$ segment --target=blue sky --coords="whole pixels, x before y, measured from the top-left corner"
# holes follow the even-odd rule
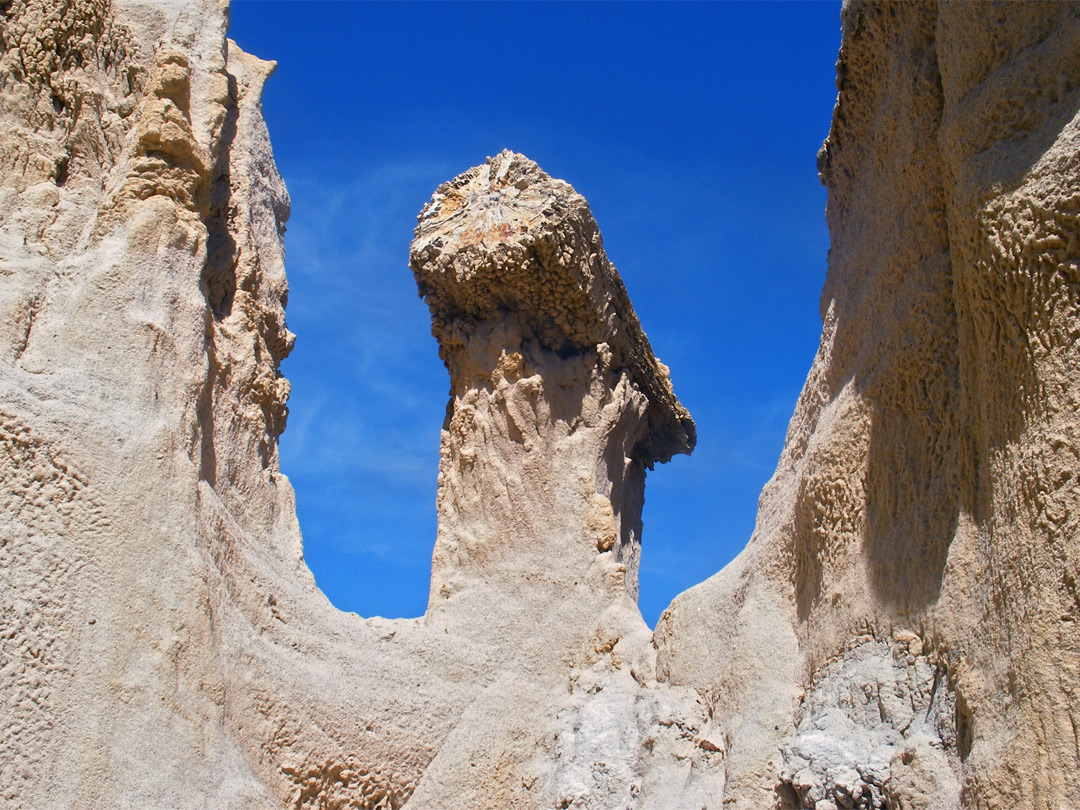
[[[671,367],[675,391],[698,422],[698,450],[650,472],[646,487],[640,605],[650,626],[676,594],[716,572],[743,548],[753,529],[758,494],[775,467],[791,412],[817,347],[828,240],[824,218],[825,193],[816,176],[815,155],[829,127],[835,97],[834,66],[840,38],[839,2],[759,3],[370,3],[233,0],[230,34],[245,50],[280,63],[263,100],[277,162],[294,201],[286,239],[290,327],[299,341],[282,369],[294,386],[280,460],[295,489],[306,557],[319,585],[339,608],[367,616],[416,617],[425,609],[434,531],[439,432],[449,384],[408,266],[408,248],[417,213],[437,185],[507,147],[525,154],[586,196],[657,355]]]

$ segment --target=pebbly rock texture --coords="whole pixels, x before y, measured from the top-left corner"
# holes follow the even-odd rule
[[[228,42],[225,0],[14,0],[0,5],[0,727],[0,805],[24,808],[736,808],[1049,810],[1080,805],[1076,743],[1080,604],[1077,594],[1080,283],[1080,11],[1075,4],[845,4],[834,124],[819,158],[832,241],[822,340],[748,548],[724,571],[676,599],[651,634],[635,606],[645,471],[694,446],[694,426],[642,331],[584,199],[522,156],[505,152],[440,187],[420,216],[410,260],[452,382],[439,470],[438,522],[429,610],[418,620],[363,619],[330,607],[304,565],[291,490],[277,463],[289,387],[277,368],[290,349],[281,235],[289,207],[259,108],[262,85],[274,68]]]
[[[1056,808],[1080,806],[1076,736],[1080,605],[1077,599],[1080,364],[1078,189],[1080,185],[1080,9],[1074,4],[848,4],[844,6],[836,111],[818,166],[829,193],[827,216],[833,245],[821,307],[825,325],[821,345],[793,417],[777,471],[762,495],[756,530],[747,549],[725,571],[674,600],[656,630],[661,679],[701,692],[729,740],[725,806],[805,808]]]

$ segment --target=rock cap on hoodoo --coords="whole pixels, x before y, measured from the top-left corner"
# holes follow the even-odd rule
[[[623,282],[604,252],[600,231],[584,198],[565,182],[552,178],[525,156],[507,150],[440,186],[420,213],[409,260],[420,291],[431,311],[434,333],[445,361],[455,325],[475,324],[516,313],[546,348],[564,354],[593,350],[603,342],[611,348],[616,369],[624,368],[649,401],[647,416],[649,430],[635,450],[646,464],[668,461],[674,454],[691,452],[696,442],[696,424],[673,393],[667,367],[658,361],[632,307]]]

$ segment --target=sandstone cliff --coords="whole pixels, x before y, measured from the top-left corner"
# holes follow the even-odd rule
[[[291,490],[278,468],[276,439],[285,425],[287,385],[276,369],[294,340],[284,327],[285,282],[280,239],[289,203],[273,162],[259,104],[261,86],[273,68],[225,40],[227,7],[212,1],[59,5],[33,0],[4,7],[2,182],[4,488],[0,652],[3,804],[14,807],[272,807],[621,806],[653,796],[674,806],[721,795],[723,773],[704,707],[692,690],[655,684],[652,639],[634,604],[644,469],[693,445],[693,427],[639,326],[583,199],[524,159],[511,157],[466,175],[463,193],[427,210],[427,260],[416,259],[454,386],[453,414],[444,436],[440,524],[430,611],[423,619],[388,622],[339,613],[318,592],[303,562]],[[518,198],[509,219],[531,218],[529,233],[503,244],[502,210],[488,194],[508,182]],[[485,293],[482,260],[519,274]],[[435,241],[466,271],[440,277]],[[462,222],[448,222],[450,200],[466,203]],[[514,317],[501,317],[489,296],[516,307]],[[523,286],[542,267],[545,284]]]
[[[652,635],[635,607],[645,470],[694,447],[694,426],[642,331],[584,199],[522,156],[505,152],[440,187],[421,213],[410,260],[452,382],[439,471],[439,519],[428,611],[422,619],[385,621],[336,612],[304,566],[291,489],[276,459],[289,390],[277,367],[290,349],[281,236],[289,208],[260,111],[260,89],[273,68],[229,43],[224,0],[12,0],[1,7],[0,318],[0,802],[9,807],[586,808],[1061,808],[1080,805],[1076,736],[1078,379],[1077,111],[1080,106],[1080,13],[1075,5],[847,4],[836,112],[818,164],[829,191],[830,269],[822,299],[824,335],[748,548],[730,567],[675,600]]]
[[[836,111],[818,165],[829,192],[830,263],[822,301],[822,343],[795,411],[777,471],[762,495],[755,533],[743,555],[717,576],[676,599],[656,628],[662,677],[692,687],[705,696],[729,736],[728,793],[734,807],[768,807],[775,793],[784,807],[1064,808],[1080,805],[1076,745],[1078,634],[1077,574],[1080,368],[1078,358],[1077,112],[1080,108],[1080,11],[1075,4],[849,4],[844,7]]]

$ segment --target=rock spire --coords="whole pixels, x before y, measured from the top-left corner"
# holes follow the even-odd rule
[[[628,593],[636,600],[645,469],[694,447],[695,424],[673,393],[667,369],[655,357],[615,269],[607,259],[598,227],[584,199],[564,182],[551,178],[526,157],[506,151],[439,187],[421,213],[411,252],[411,267],[432,315],[432,329],[451,377],[451,401],[443,434],[439,481],[439,529],[432,583],[432,607],[450,595],[461,577],[480,576],[486,582],[531,582],[537,591],[595,590],[584,575],[599,560],[609,560]]]

